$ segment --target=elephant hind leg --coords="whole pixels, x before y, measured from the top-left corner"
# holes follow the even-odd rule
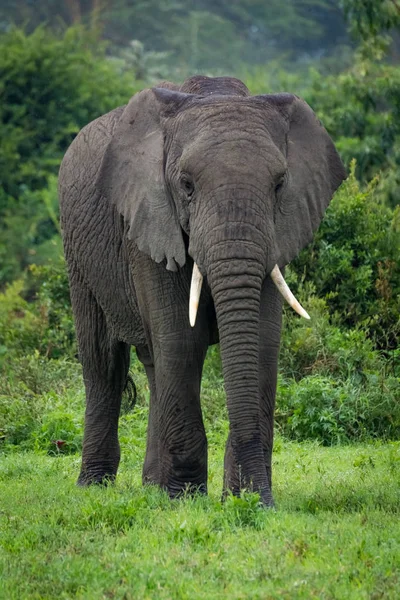
[[[127,379],[130,356],[130,346],[115,339],[110,333],[104,313],[91,292],[85,284],[77,270],[70,270],[71,298],[74,312],[80,359],[82,364],[86,395],[85,423],[81,470],[78,481],[78,485],[88,485],[94,483],[106,483],[115,478],[120,460],[120,451],[118,439],[118,422],[122,395]]]

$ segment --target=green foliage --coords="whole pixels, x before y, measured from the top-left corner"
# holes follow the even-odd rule
[[[21,275],[21,271],[33,264],[40,265],[55,261],[54,259],[62,255],[62,243],[59,233],[57,183],[57,176],[49,175],[46,188],[32,191],[22,185],[17,202],[13,200],[13,208],[9,207],[5,212],[3,224],[0,228],[0,283],[11,281]]]
[[[75,356],[76,350],[75,332],[72,313],[67,272],[64,260],[60,260],[59,264],[49,264],[41,266],[32,265],[30,270],[29,287],[31,293],[35,288],[37,298],[36,309],[46,317],[46,328],[43,334],[42,341],[43,347],[46,346],[46,357],[57,358],[64,356]]]
[[[368,338],[365,329],[344,329],[333,323],[325,300],[310,296],[304,301],[311,316],[311,321],[305,321],[290,313],[289,309],[285,309],[285,320],[281,348],[280,361],[281,369],[285,377],[299,380],[305,376],[315,374],[337,377],[343,380],[349,379],[356,384],[362,383],[366,372],[379,372],[384,369],[386,364],[381,354],[373,348],[373,342]]]
[[[60,39],[41,26],[28,36],[21,29],[14,29],[0,37],[0,92],[2,100],[0,111],[0,135],[7,143],[2,145],[0,160],[0,176],[5,194],[18,198],[22,182],[28,189],[41,189],[46,182],[48,173],[56,172],[63,152],[81,127],[98,116],[123,103],[134,90],[133,81],[126,77],[121,79],[104,56],[104,45],[82,28],[69,28]]]
[[[53,455],[66,454],[73,454],[82,450],[82,419],[77,417],[76,413],[56,412],[45,414],[40,428],[33,433],[34,446],[36,451],[45,451],[49,454]]]
[[[0,7],[0,17],[6,24],[13,20],[19,24],[26,23],[32,28],[45,20],[55,31],[59,30],[61,20],[68,24],[84,23],[92,31],[101,32],[104,38],[111,41],[115,49],[125,47],[133,40],[141,42],[150,51],[167,53],[169,68],[175,71],[177,67],[184,73],[202,70],[214,72],[219,69],[234,72],[241,62],[264,63],[274,57],[285,54],[289,60],[307,60],[310,54],[319,55],[335,51],[338,45],[348,42],[342,12],[338,3],[325,0],[287,0],[284,4],[278,0],[244,0],[233,2],[226,0],[198,0],[194,3],[189,0],[148,0],[144,3],[125,0],[47,0],[36,7],[36,3],[19,0]]]
[[[307,376],[299,382],[291,381],[283,382],[279,385],[276,419],[282,433],[287,437],[298,440],[315,439],[326,445],[338,444],[368,439],[372,436],[383,439],[400,439],[400,409],[398,401],[400,386],[400,379],[381,375],[366,375],[365,385],[354,385],[350,380],[344,381],[319,375]]]
[[[79,382],[79,397],[83,396],[79,365],[75,361],[69,362],[76,353],[75,335],[70,302],[67,276],[64,263],[60,260],[60,264],[31,268],[28,279],[15,281],[8,285],[4,293],[0,293],[0,400],[0,439],[12,444],[24,444],[29,440],[33,441],[32,434],[42,427],[42,419],[53,420],[51,406],[61,404],[65,413],[69,408],[64,396],[68,386],[74,383],[74,389]],[[35,301],[26,299],[24,290],[28,287],[30,294],[35,297]],[[68,439],[68,445],[63,451],[76,447],[76,443]],[[58,393],[62,393],[62,399],[58,399]]]
[[[9,447],[53,449],[52,441],[59,439],[69,442],[64,451],[76,447],[77,431],[74,424],[79,423],[79,436],[82,432],[83,391],[81,370],[78,364],[65,358],[54,360],[42,356],[37,351],[18,357],[13,357],[2,363],[0,382],[0,442]],[[60,422],[59,414],[68,415],[70,425]],[[61,432],[68,437],[61,437]]]
[[[0,150],[0,284],[13,279],[30,263],[43,261],[52,251],[52,239],[59,248],[58,237],[56,175],[63,154],[80,128],[98,116],[125,102],[136,90],[132,74],[118,72],[105,55],[105,47],[96,36],[79,27],[68,29],[60,38],[41,26],[28,36],[21,29],[12,29],[0,37],[0,136],[3,141]]]
[[[36,312],[35,307],[30,305],[22,296],[22,293],[24,285],[22,280],[18,280],[10,284],[4,293],[0,295],[0,354],[3,359],[9,359],[10,354],[22,355],[41,346],[42,335],[45,325],[42,316]]]
[[[397,207],[394,211],[385,205],[373,184],[364,191],[354,177],[354,163],[349,178],[342,186],[332,202],[312,244],[302,252],[291,268],[291,275],[287,278],[300,294],[301,281],[306,280],[316,295],[326,301],[329,311],[336,314],[339,323],[348,327],[363,327],[378,347],[389,350],[397,347],[400,335],[400,272],[398,262],[400,251],[400,213]]]
[[[265,510],[261,504],[259,495],[257,494],[244,491],[239,498],[230,494],[229,494],[225,500],[226,505],[226,515],[232,526],[233,527],[251,527],[255,529],[262,529],[264,518],[263,514]]]
[[[33,266],[30,272],[29,283],[28,287],[31,294],[35,294],[36,302],[29,301],[25,298],[26,278],[15,281],[7,287],[4,293],[0,293],[0,369],[3,362],[9,362],[16,358],[35,352],[48,358],[57,358],[65,355],[72,356],[76,353],[74,329],[68,287],[68,281],[64,263],[61,260],[59,265],[51,265],[39,267]]]
[[[363,52],[370,55],[380,54],[386,50],[391,39],[389,34],[400,25],[400,3],[396,0],[341,0],[346,18],[349,24],[351,33],[363,43]]]
[[[379,174],[377,192],[392,208],[399,203],[400,187],[399,167],[400,163],[400,71],[399,65],[363,58],[357,53],[346,58],[341,70],[332,74],[332,66],[322,61],[317,67],[298,69],[294,72],[282,69],[282,64],[278,61],[268,63],[268,67],[255,67],[245,70],[242,75],[252,93],[257,94],[286,91],[297,94],[305,99],[314,110],[332,137],[346,165],[350,167],[352,159],[356,159],[356,176],[365,185]]]
[[[394,439],[400,438],[400,419],[398,399],[400,395],[399,354],[394,348],[384,355],[375,348],[367,327],[343,328],[343,316],[338,312],[332,320],[328,302],[338,296],[327,293],[326,300],[313,296],[317,282],[323,283],[315,248],[311,258],[306,260],[301,272],[314,260],[314,270],[306,276],[313,281],[302,285],[301,278],[293,269],[287,276],[293,288],[298,284],[298,291],[312,317],[310,322],[300,319],[290,311],[286,311],[280,363],[283,378],[279,386],[276,417],[279,428],[287,436],[294,439],[317,439],[326,445],[380,437]],[[28,302],[24,297],[24,281],[15,281],[0,297],[1,376],[5,386],[0,394],[0,405],[4,420],[0,424],[1,435],[7,443],[57,452],[73,452],[79,447],[82,403],[77,418],[71,413],[70,396],[66,391],[71,382],[69,357],[76,353],[66,273],[63,265],[57,266],[31,267],[29,289],[36,290],[36,302]],[[211,442],[228,432],[224,388],[218,346],[209,350],[205,366],[202,388],[202,404]],[[126,439],[125,429],[149,403],[148,385],[141,365],[135,360],[132,365],[132,373],[138,392],[138,401],[134,412],[123,417],[121,439]],[[83,402],[83,386],[78,374],[71,387]],[[52,444],[57,437],[66,443],[60,448]],[[341,229],[336,226],[332,229],[337,233]]]
[[[185,0],[177,3],[173,0],[161,3],[157,0],[140,4],[121,1],[105,14],[105,31],[118,44],[121,40],[139,39],[147,48],[170,52],[170,64],[174,69],[178,65],[184,74],[199,71],[212,71],[237,72],[238,66],[244,63],[262,64],[284,53],[288,59],[294,60],[309,53],[318,52],[322,46],[331,52],[339,40],[346,41],[344,21],[338,6],[324,0],[306,0],[300,3],[290,0],[283,4],[277,0],[270,0],[267,4],[261,0],[244,1],[232,3],[227,0],[222,0],[216,3],[211,0],[200,0],[195,3]],[[122,13],[125,19],[121,23]],[[155,19],[154,14],[161,16]]]
[[[242,70],[252,93],[288,91],[298,93],[309,102],[332,135],[347,165],[355,157],[349,178],[334,199],[315,240],[287,270],[287,280],[311,313],[313,322],[307,324],[286,311],[278,395],[277,422],[285,436],[295,439],[312,439],[331,444],[382,437],[399,438],[400,300],[400,213],[397,207],[400,190],[400,67],[380,61],[389,46],[381,37],[398,24],[393,11],[396,2],[345,1],[347,20],[364,45],[355,55],[340,49],[340,66],[324,57],[317,69],[297,66],[295,72],[282,70],[282,47],[290,58],[319,50],[323,35],[328,48],[337,45],[340,19],[338,6],[324,1],[286,2],[195,3],[139,3],[55,2],[48,0],[33,12],[31,3],[17,2],[0,8],[3,24],[23,14],[31,20],[31,34],[12,28],[0,37],[0,222],[0,438],[5,448],[16,446],[58,454],[75,452],[81,446],[83,389],[75,361],[76,349],[68,286],[59,233],[56,172],[62,155],[78,130],[92,119],[125,102],[138,87],[139,77],[151,81],[190,71],[235,72]],[[208,352],[203,378],[202,398],[210,444],[227,436],[228,427],[218,347]],[[143,426],[139,435],[144,438],[149,391],[143,370],[136,360],[131,367],[139,395],[136,410],[121,417],[121,442],[132,445],[129,431],[138,416]],[[232,524],[259,518],[251,498],[232,499]],[[57,13],[67,22],[86,22],[90,27],[76,26],[70,29],[56,24]],[[42,27],[34,30],[35,18],[41,20],[45,12],[55,34]],[[99,39],[101,28],[112,43],[108,50]],[[203,535],[201,528],[190,538]]]

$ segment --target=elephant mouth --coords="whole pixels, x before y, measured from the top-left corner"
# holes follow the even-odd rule
[[[291,291],[282,274],[278,266],[276,264],[270,273],[271,279],[284,299],[293,309],[297,313],[305,319],[310,319],[310,317],[306,310],[304,309]],[[203,277],[196,263],[194,262],[191,282],[189,304],[189,317],[190,325],[194,327],[196,320],[203,280]]]

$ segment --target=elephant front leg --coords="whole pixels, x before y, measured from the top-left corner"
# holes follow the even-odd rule
[[[175,497],[188,490],[207,492],[207,443],[200,403],[200,391],[202,368],[207,347],[205,340],[199,342],[192,329],[185,332],[181,330],[161,337],[154,351],[155,367],[155,385],[157,392],[152,398],[153,403],[150,414],[148,452],[145,465],[147,471],[157,476],[159,485],[168,491],[170,497]],[[154,446],[153,441],[155,431],[158,437],[158,470],[154,466]]]
[[[200,389],[203,364],[209,341],[207,305],[204,293],[200,303],[195,327],[191,327],[189,321],[189,293],[192,268],[190,261],[176,273],[167,271],[164,265],[156,263],[142,253],[136,253],[133,265],[133,273],[140,312],[142,316],[147,339],[147,350],[139,350],[139,358],[145,365],[151,392],[146,456],[143,472],[143,481],[155,483],[168,491],[170,497],[175,497],[190,489],[207,490],[207,443],[200,403]]]

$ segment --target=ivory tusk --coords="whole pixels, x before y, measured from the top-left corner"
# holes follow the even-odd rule
[[[289,287],[285,281],[283,276],[277,264],[270,273],[271,278],[279,291],[283,297],[287,302],[298,314],[306,319],[310,319],[309,315],[294,296]]]
[[[190,291],[189,308],[189,314],[190,326],[194,327],[196,320],[203,279],[203,277],[200,272],[196,263],[193,263],[193,269],[191,283]]]

